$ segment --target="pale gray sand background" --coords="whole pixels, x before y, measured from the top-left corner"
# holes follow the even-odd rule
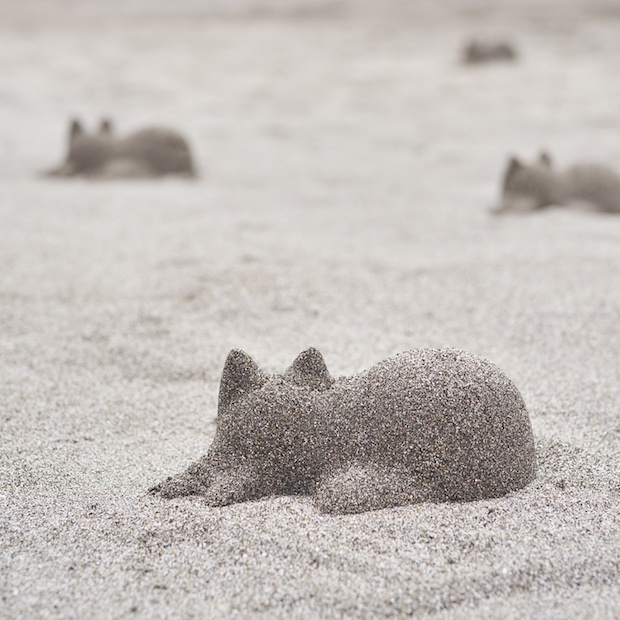
[[[532,217],[495,219],[488,215],[509,150],[530,157],[543,145],[563,164],[590,158],[620,167],[620,6],[494,3],[489,15],[469,3],[400,3],[391,16],[374,4],[318,3],[326,10],[307,10],[310,3],[237,3],[215,20],[199,3],[124,3],[122,9],[92,2],[3,2],[0,6],[0,431],[0,616],[26,618],[378,617],[433,614],[437,617],[611,618],[620,615],[620,218],[554,211]],[[357,372],[398,351],[425,346],[464,348],[498,363],[518,384],[528,405],[541,451],[541,474],[536,484],[508,498],[463,505],[422,505],[346,517],[323,517],[304,499],[280,498],[221,509],[208,509],[197,499],[165,501],[145,495],[146,488],[203,454],[213,435],[218,381],[227,350],[241,346],[269,371],[281,371],[308,345],[319,347],[334,375]],[[65,122],[75,112],[92,124],[101,113],[113,113],[120,131],[153,122],[174,124],[189,135],[205,177],[202,181],[104,184],[39,181],[32,172],[56,164],[64,148]],[[524,53],[520,64],[465,70],[456,63],[459,45],[471,35],[509,33]]]

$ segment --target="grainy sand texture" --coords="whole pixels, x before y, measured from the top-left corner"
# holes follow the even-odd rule
[[[561,168],[588,160],[620,169],[620,12],[617,3],[591,2],[358,1],[102,2],[3,0],[0,14],[0,618],[573,618],[606,619],[620,616],[620,216],[557,209],[529,215],[491,216],[510,153],[531,161],[547,148]],[[202,457],[214,438],[219,383],[226,354],[237,347],[249,352],[267,374],[281,373],[308,346],[320,350],[333,377],[354,375],[405,350],[458,348],[492,361],[514,382],[528,407],[540,466],[534,482],[505,496],[471,502],[421,503],[350,515],[323,514],[309,497],[282,496],[211,508],[199,495],[165,500],[147,489]],[[68,119],[76,114],[91,128],[110,116],[121,136],[151,124],[172,127],[188,138],[201,178],[103,182],[40,178],[64,153]],[[519,53],[517,61],[471,67],[461,64],[462,46],[474,38],[512,41]]]

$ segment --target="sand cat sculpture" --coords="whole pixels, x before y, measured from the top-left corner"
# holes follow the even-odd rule
[[[84,131],[80,122],[74,119],[70,124],[67,157],[62,165],[48,172],[47,175],[66,177],[80,176],[100,178],[128,178],[157,177],[167,175],[195,176],[195,171],[190,150],[186,140],[174,130],[156,127],[143,129],[121,138],[116,138],[110,120],[103,119],[97,133],[88,133]]]
[[[500,61],[511,61],[516,60],[517,54],[514,48],[511,44],[504,42],[482,42],[473,40],[464,48],[462,60],[464,64],[479,64]]]
[[[503,180],[501,204],[495,209],[495,213],[512,212],[529,212],[555,205],[567,205],[589,210],[613,213],[620,213],[620,177],[610,169],[597,165],[576,165],[563,172],[555,171],[548,153],[542,153],[536,163],[528,165],[513,157],[509,161]]]
[[[208,453],[181,474],[168,479],[150,490],[167,498],[198,494],[213,507],[274,495],[310,494],[321,511],[332,513],[352,513],[426,501],[473,500],[496,497],[521,488],[534,479],[537,467],[532,429],[521,394],[507,376],[494,364],[459,350],[420,349],[399,354],[358,375],[335,380],[331,376],[320,353],[313,348],[301,353],[283,375],[266,375],[247,354],[237,349],[229,352],[220,384],[216,435]]]

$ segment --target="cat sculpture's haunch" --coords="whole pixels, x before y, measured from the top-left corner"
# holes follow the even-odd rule
[[[353,513],[419,502],[465,501],[497,497],[525,486],[535,478],[537,466],[532,428],[524,402],[513,382],[494,364],[457,349],[421,349],[398,354],[355,376],[333,380],[320,353],[312,348],[300,354],[284,375],[265,375],[248,355],[238,349],[229,352],[220,385],[216,435],[206,455],[181,474],[167,479],[151,490],[167,498],[198,494],[210,505],[217,506],[282,494],[311,494],[321,511],[333,513]]]

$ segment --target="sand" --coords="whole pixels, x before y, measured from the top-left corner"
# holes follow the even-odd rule
[[[0,421],[0,616],[9,618],[234,617],[300,618],[426,616],[440,618],[608,618],[620,615],[620,217],[556,210],[530,216],[490,217],[488,210],[499,197],[499,180],[511,152],[531,160],[542,147],[551,151],[560,167],[587,159],[615,166],[620,159],[618,11],[593,5],[498,5],[489,13],[423,4],[394,18],[367,8],[279,14],[264,10],[211,18],[194,7],[156,10],[134,1],[122,10],[55,0],[44,5],[4,2],[0,10],[0,296]],[[489,359],[505,371],[522,393],[532,421],[541,469],[534,483],[505,497],[468,503],[426,503],[352,515],[323,515],[308,498],[280,497],[213,509],[196,497],[166,500],[148,495],[148,488],[202,456],[213,438],[218,386],[227,351],[242,347],[269,373],[279,372],[310,345],[320,349],[333,376],[355,374],[403,350],[455,347]],[[190,139],[203,179],[127,182],[49,181],[33,175],[57,162],[63,152],[67,118],[77,113],[90,127],[109,114],[122,134],[153,123],[175,127]],[[458,63],[461,45],[474,35],[504,37],[508,31],[521,53],[517,64],[464,68]]]

